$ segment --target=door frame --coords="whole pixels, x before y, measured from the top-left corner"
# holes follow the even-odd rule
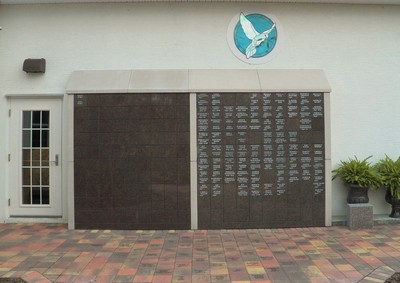
[[[66,214],[67,216],[67,195],[65,183],[66,181],[66,165],[65,167],[66,160],[64,160],[65,152],[65,125],[66,115],[64,99],[64,94],[13,94],[11,95],[6,95],[9,112],[6,131],[7,131],[8,153],[12,152],[10,141],[11,125],[11,119],[10,115],[14,115],[16,113],[11,113],[12,101],[25,102],[29,103],[31,101],[43,102],[44,110],[46,101],[59,100],[61,112],[60,115],[60,132],[61,136],[59,140],[60,144],[60,199],[60,203],[61,207],[60,212],[55,215],[20,215],[22,216],[12,215],[10,205],[6,206],[6,223],[66,223],[67,221]],[[10,199],[12,195],[11,188],[11,165],[8,161],[8,167],[6,186],[6,196]],[[21,115],[18,112],[16,115]]]

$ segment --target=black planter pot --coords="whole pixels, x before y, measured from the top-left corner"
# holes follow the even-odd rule
[[[368,188],[364,188],[354,184],[348,184],[349,187],[347,199],[347,203],[353,204],[356,203],[367,203],[369,202],[368,193]]]
[[[392,195],[389,189],[388,191],[387,189],[385,197],[386,202],[392,205],[392,210],[390,215],[389,216],[389,217],[396,218],[400,218],[400,199],[395,196]]]

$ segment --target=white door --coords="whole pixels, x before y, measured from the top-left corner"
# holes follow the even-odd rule
[[[10,199],[9,204],[10,217],[62,217],[61,184],[61,162],[62,104],[62,99],[19,99],[15,98],[10,100],[10,120],[9,135],[10,139],[9,174],[9,193]]]

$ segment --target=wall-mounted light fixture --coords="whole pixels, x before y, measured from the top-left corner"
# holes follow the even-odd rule
[[[29,59],[25,59],[23,65],[23,71],[25,71],[27,73],[45,73],[46,65],[46,60],[43,58],[39,59],[35,59],[27,58]]]

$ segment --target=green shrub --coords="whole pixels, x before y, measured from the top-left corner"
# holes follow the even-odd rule
[[[354,184],[364,188],[368,188],[375,189],[381,187],[381,179],[379,175],[374,168],[368,161],[372,156],[370,156],[362,160],[358,160],[356,156],[353,160],[350,157],[349,161],[341,161],[338,167],[331,172],[334,174],[332,179],[339,177],[345,182],[350,184]]]
[[[386,155],[386,157],[378,162],[375,167],[377,171],[381,177],[382,181],[382,185],[385,189],[390,190],[391,194],[396,197],[400,199],[400,157],[395,161]]]

